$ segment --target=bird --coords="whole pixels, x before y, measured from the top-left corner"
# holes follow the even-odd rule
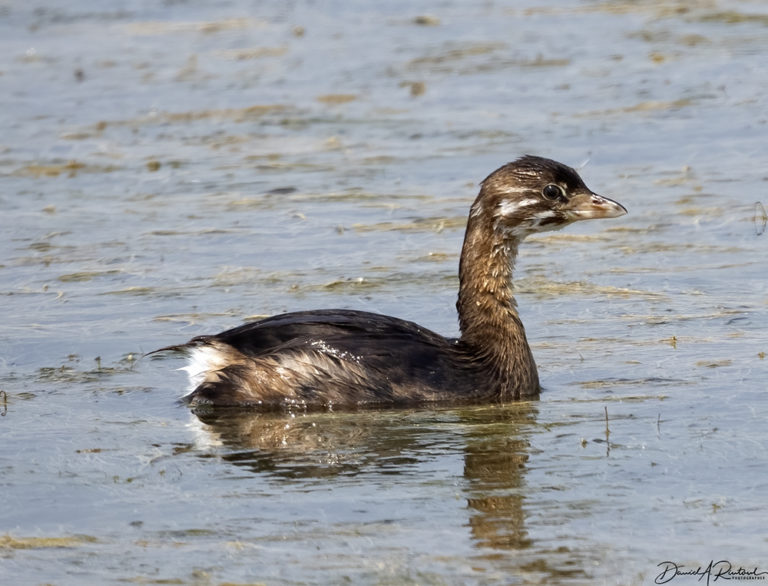
[[[620,217],[628,212],[622,204],[589,190],[575,169],[547,158],[526,154],[492,172],[480,183],[480,190],[469,211],[459,265],[458,317],[460,337],[448,338],[410,321],[366,311],[328,309],[291,312],[260,319],[216,334],[198,336],[185,343],[163,347],[152,353],[177,351],[187,355],[190,391],[182,400],[192,407],[242,407],[262,409],[347,409],[425,404],[462,404],[499,403],[536,399],[541,391],[537,369],[513,295],[512,274],[520,243],[531,234],[560,229],[577,221]]]

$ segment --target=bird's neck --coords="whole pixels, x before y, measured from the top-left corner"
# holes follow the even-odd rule
[[[513,294],[512,276],[513,268],[519,242],[498,237],[488,238],[488,232],[468,228],[465,238],[459,268],[459,276],[460,284],[457,304],[462,340],[482,346],[497,339],[501,341],[524,335]]]
[[[505,238],[479,226],[475,219],[470,218],[461,256],[459,272],[460,286],[457,307],[461,332],[461,343],[473,357],[492,369],[503,389],[504,398],[517,398],[538,393],[538,378],[536,368],[517,309],[513,294],[512,273],[520,240]]]

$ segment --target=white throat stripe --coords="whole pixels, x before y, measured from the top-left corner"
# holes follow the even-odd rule
[[[516,201],[512,201],[504,200],[499,206],[499,213],[503,216],[508,216],[513,214],[524,208],[540,203],[539,200],[534,198],[527,199]]]

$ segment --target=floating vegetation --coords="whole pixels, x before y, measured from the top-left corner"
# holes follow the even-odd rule
[[[668,101],[654,100],[643,101],[633,105],[619,108],[610,108],[599,110],[595,110],[573,114],[574,117],[593,118],[598,118],[606,116],[663,111],[674,111],[692,105],[695,101],[686,97],[680,99]]]
[[[326,94],[324,95],[317,96],[316,100],[321,103],[334,105],[346,103],[357,100],[358,96],[354,94]]]
[[[224,49],[216,51],[215,55],[225,58],[239,61],[264,58],[269,57],[281,57],[288,52],[288,47],[256,47],[258,48],[238,49]]]
[[[203,110],[172,113],[164,112],[160,112],[148,118],[140,120],[149,122],[155,119],[158,123],[169,122],[178,122],[185,123],[198,120],[223,118],[230,119],[236,122],[244,122],[264,115],[270,113],[283,111],[285,107],[281,105],[255,105],[243,108],[234,108]]]
[[[683,46],[692,47],[705,44],[711,44],[711,40],[703,35],[697,34],[683,34],[677,35],[667,30],[659,31],[642,30],[627,35],[628,38],[636,38],[651,43],[665,43],[678,44]]]
[[[640,387],[655,386],[659,385],[676,387],[675,386],[696,384],[695,382],[681,379],[675,379],[652,377],[645,377],[636,379],[618,378],[610,378],[595,380],[576,382],[572,384],[577,384],[584,389],[612,389],[618,387]],[[624,393],[609,400],[639,402],[647,400],[662,400],[667,398],[667,395],[652,394],[632,395]],[[600,400],[608,400],[609,398],[601,396]]]
[[[393,193],[372,192],[358,188],[352,188],[342,191],[335,191],[316,193],[302,192],[294,189],[285,199],[292,202],[302,202],[306,201],[317,202],[365,202],[366,207],[378,207],[390,209],[400,207],[400,201],[405,201],[409,203],[418,202],[424,202],[433,203],[433,196],[408,193],[403,194]],[[269,195],[275,194],[275,190],[270,190]]]
[[[458,252],[447,252],[431,251],[425,256],[421,256],[412,260],[417,262],[419,261],[436,262],[440,263],[445,262],[455,262],[458,260],[459,256]]]
[[[531,237],[529,241],[533,243],[563,243],[588,242],[615,241],[615,236],[608,233],[608,229],[603,231],[590,234],[547,233]]]
[[[367,289],[376,288],[377,284],[372,280],[361,277],[351,278],[332,281],[322,285],[322,288],[330,291],[343,290],[350,288],[361,289]]]
[[[702,2],[698,3],[680,0],[674,0],[666,2],[639,2],[631,0],[607,0],[564,7],[546,6],[540,6],[527,8],[522,11],[523,16],[572,14],[589,13],[603,13],[617,15],[643,14],[650,15],[653,19],[672,18],[703,22],[719,22],[729,24],[735,24],[751,22],[768,25],[768,16],[754,13],[748,14],[732,10],[728,10],[713,12],[705,12],[706,8],[710,8],[716,3],[712,2]]]
[[[583,296],[587,295],[614,296],[625,298],[635,297],[654,298],[664,298],[665,294],[644,290],[600,285],[586,281],[580,281],[560,282],[541,277],[527,277],[515,280],[515,292],[539,296],[557,296],[574,295]]]
[[[427,87],[425,82],[419,81],[403,81],[399,83],[399,87],[410,88],[410,96],[415,97],[422,95],[426,92]]]
[[[8,534],[0,535],[0,550],[5,549],[13,550],[28,549],[69,548],[76,547],[88,544],[98,543],[100,541],[96,537],[85,535],[78,535],[59,537],[15,537]]]
[[[115,171],[120,168],[113,165],[96,165],[83,163],[75,160],[71,160],[65,162],[31,163],[18,168],[12,173],[13,175],[38,178],[43,177],[57,177],[61,175],[65,175],[69,177],[75,177],[79,172],[92,173],[107,173]]]
[[[49,252],[57,247],[53,244],[49,242],[37,242],[30,244],[27,248],[34,251],[39,252]]]
[[[722,11],[702,15],[697,19],[703,22],[718,22],[728,24],[739,24],[744,23],[759,24],[763,26],[768,26],[768,15],[752,13],[748,14],[735,11]]]
[[[72,134],[67,138],[80,138],[87,137],[104,132],[110,126],[122,126],[134,127],[150,125],[184,124],[196,121],[209,120],[229,120],[236,123],[248,122],[271,113],[279,113],[288,110],[286,106],[279,104],[258,104],[241,108],[210,109],[176,112],[154,111],[148,115],[129,119],[115,120],[103,120],[87,128]],[[104,172],[118,169],[112,166],[98,167],[86,166],[84,170],[94,172]]]
[[[701,367],[711,368],[715,368],[724,367],[732,365],[732,360],[728,359],[723,359],[721,360],[702,360],[696,362],[696,366]]]
[[[689,165],[685,165],[677,172],[663,174],[668,176],[653,180],[655,185],[674,186],[684,185],[696,179],[696,176]],[[689,194],[676,203],[690,203],[700,199],[701,195],[699,194],[695,198]]]
[[[156,236],[196,236],[214,234],[224,234],[237,233],[240,231],[233,229],[221,229],[217,228],[213,229],[205,228],[207,229],[191,230],[182,231],[174,230],[155,230],[148,232],[149,235]]]
[[[466,216],[456,216],[454,217],[438,217],[420,218],[409,221],[399,222],[380,222],[372,224],[361,224],[357,223],[352,225],[353,229],[358,232],[381,231],[425,232],[441,232],[446,229],[456,230],[465,228],[466,222]]]
[[[435,54],[414,59],[409,62],[409,66],[414,67],[419,67],[426,66],[430,67],[448,62],[461,60],[469,57],[489,54],[507,48],[506,43],[495,42],[491,43],[468,43],[462,46],[456,46],[452,43],[440,50]]]
[[[260,282],[269,281],[274,282],[274,275],[266,275],[258,269],[251,267],[229,267],[225,266],[214,276],[212,285],[218,287],[225,287],[225,288]]]
[[[158,292],[157,288],[151,287],[133,286],[122,289],[113,291],[108,291],[101,294],[104,295],[121,295],[142,296],[156,295]]]
[[[522,68],[561,67],[570,65],[571,59],[563,57],[546,57],[540,54],[531,57],[509,54],[509,44],[498,42],[484,42],[460,44],[451,42],[425,56],[413,59],[407,63],[406,67],[410,70],[418,70],[425,69],[431,72],[456,73],[463,75],[470,75],[514,67]],[[481,62],[477,58],[486,58]]]
[[[691,242],[656,242],[637,245],[623,245],[615,247],[627,256],[641,254],[648,254],[670,252],[695,252],[703,255],[712,254],[732,254],[736,255],[746,252],[747,249],[735,246],[726,246],[707,243]],[[681,267],[676,270],[691,270],[691,267]],[[622,272],[622,269],[617,267],[611,272]],[[725,265],[728,266],[740,266],[744,263]],[[699,271],[702,267],[699,265],[693,268]],[[639,270],[639,267],[633,267],[633,270]]]
[[[104,271],[85,271],[61,275],[57,279],[62,282],[86,282],[98,277],[120,274],[122,271],[115,269]]]
[[[241,17],[212,21],[188,22],[165,22],[157,21],[137,22],[126,25],[128,32],[138,35],[166,35],[172,33],[200,33],[209,34],[260,27],[264,25],[263,21],[258,19]]]
[[[234,313],[180,313],[178,314],[159,315],[153,318],[153,321],[179,323],[189,325],[193,325],[202,323],[213,318],[225,317],[228,318],[234,317]]]
[[[644,319],[647,324],[652,325],[662,325],[671,323],[690,322],[697,322],[707,320],[719,320],[731,316],[741,316],[744,312],[739,309],[716,308],[714,311],[703,311],[696,313],[692,313],[665,315],[660,315],[652,314],[645,316],[634,316],[633,319],[637,318]],[[700,336],[693,337],[689,336],[685,338],[686,342],[691,342],[712,341],[712,338]],[[677,345],[683,337],[674,335],[672,339],[661,340],[663,342]]]
[[[413,18],[411,22],[416,25],[423,26],[439,26],[441,21],[437,17],[430,15],[421,15]]]
[[[140,353],[127,353],[119,360],[111,365],[106,366],[102,365],[101,357],[94,357],[94,368],[88,369],[79,368],[81,358],[77,355],[68,356],[69,363],[54,367],[39,367],[37,378],[39,382],[58,383],[81,383],[94,382],[113,375],[131,372],[134,368]]]
[[[313,292],[332,292],[338,294],[352,294],[374,290],[399,290],[405,286],[413,286],[428,287],[434,290],[441,284],[447,287],[454,287],[456,276],[453,272],[442,274],[426,274],[422,272],[409,273],[395,272],[388,268],[381,268],[386,274],[334,279],[323,283],[292,284],[289,291],[299,294],[305,294]]]

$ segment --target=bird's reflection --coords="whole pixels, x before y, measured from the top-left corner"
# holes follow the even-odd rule
[[[464,477],[468,480],[467,499],[470,515],[469,522],[474,538],[478,545],[495,549],[524,549],[530,545],[525,528],[524,507],[524,477],[529,456],[529,443],[525,437],[536,417],[535,406],[529,405],[511,412],[502,410],[490,414],[483,426],[485,433],[475,433],[467,436],[464,458]]]
[[[457,455],[463,459],[463,485],[467,501],[468,525],[478,547],[496,550],[518,550],[529,546],[525,525],[523,488],[529,449],[528,434],[537,417],[537,403],[520,403],[512,405],[458,408],[441,410],[387,410],[329,413],[272,414],[219,410],[199,411],[195,413],[203,442],[216,447],[216,453],[227,461],[273,479],[307,482],[324,481],[334,477],[376,473],[398,475],[419,473],[421,464],[438,456]]]

